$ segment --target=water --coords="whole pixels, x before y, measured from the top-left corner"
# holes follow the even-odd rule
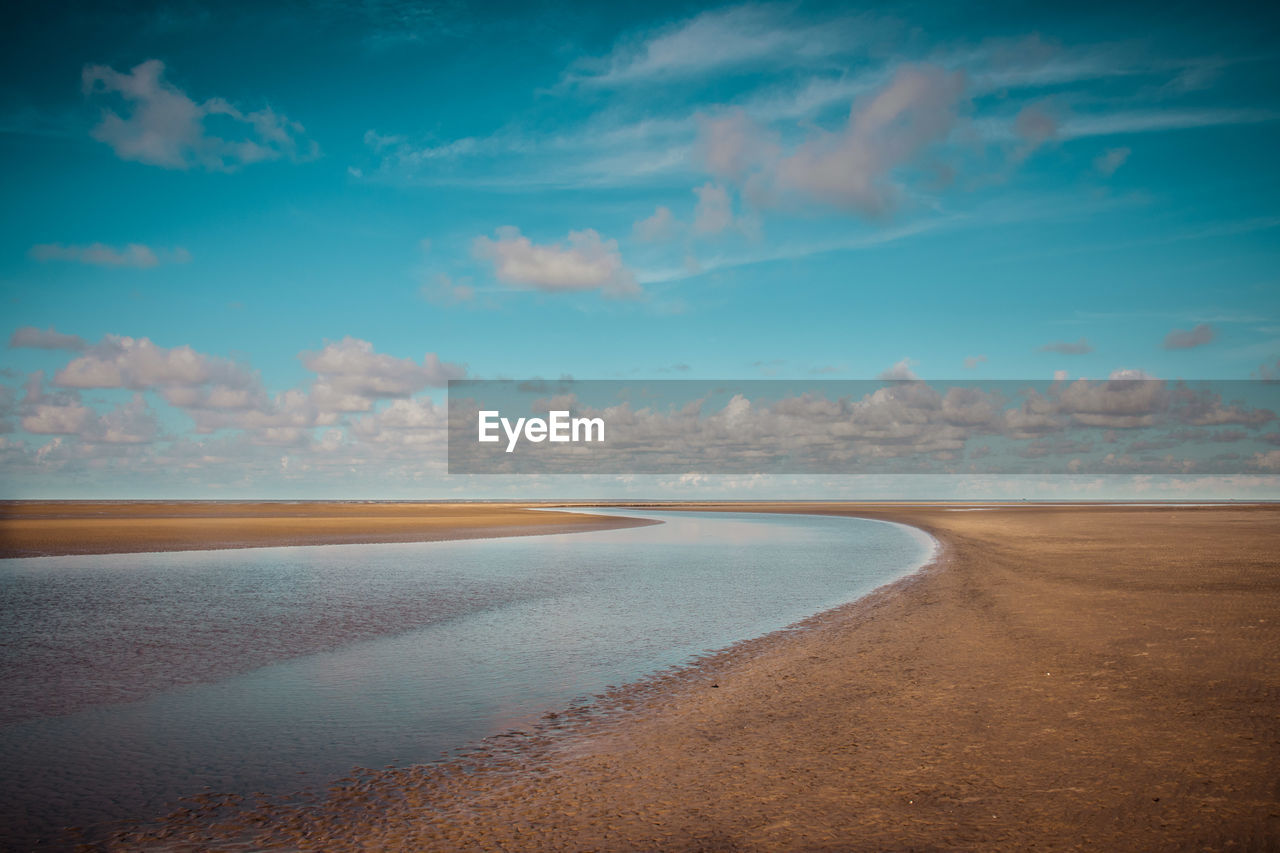
[[[522,725],[582,697],[788,624],[854,598],[919,566],[933,544],[919,532],[880,522],[815,516],[617,511],[662,520],[662,525],[590,533],[452,542],[325,546],[0,560],[0,818],[7,847],[23,847],[68,825],[86,826],[160,815],[173,800],[205,791],[285,793],[339,778],[354,768],[426,762],[468,742]]]

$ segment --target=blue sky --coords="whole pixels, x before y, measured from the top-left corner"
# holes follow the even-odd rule
[[[546,496],[637,490],[684,495],[669,483],[463,481],[443,475],[442,386],[451,377],[871,378],[896,368],[926,379],[1104,378],[1121,369],[1166,379],[1265,379],[1280,374],[1279,18],[1251,4],[643,4],[255,4],[195,3],[43,4],[19,12],[5,29],[0,110],[4,204],[0,273],[8,348],[0,353],[0,465],[5,496],[359,497]],[[1275,478],[1179,485],[1171,494],[1255,495],[1275,492]],[[792,495],[861,494],[852,481],[757,486]],[[1080,495],[1147,494],[1151,484],[1089,482]]]

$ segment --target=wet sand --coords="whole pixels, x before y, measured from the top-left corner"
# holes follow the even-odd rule
[[[929,531],[946,546],[937,564],[857,602],[815,617],[795,629],[745,642],[683,670],[665,673],[544,720],[537,729],[489,740],[451,763],[364,773],[334,788],[323,802],[289,806],[204,803],[154,829],[116,838],[123,849],[159,841],[168,849],[280,847],[311,850],[1280,850],[1280,510],[1273,507],[1172,508],[1021,506],[968,512],[907,506],[734,504],[724,509],[846,514],[905,522]]]
[[[528,504],[403,502],[363,502],[137,501],[0,501],[0,558],[37,556],[383,542],[412,542],[558,533],[625,527],[645,523],[630,519],[588,516],[578,513],[533,511]]]

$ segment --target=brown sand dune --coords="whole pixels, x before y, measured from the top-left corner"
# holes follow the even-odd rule
[[[904,521],[930,531],[947,545],[941,564],[794,630],[747,642],[685,670],[615,691],[593,713],[571,712],[530,733],[491,740],[477,754],[451,764],[366,773],[312,807],[212,810],[170,820],[157,832],[120,837],[120,847],[144,845],[163,833],[166,846],[195,849],[236,839],[247,849],[270,846],[312,850],[1280,850],[1280,511],[1271,507],[1179,508],[1020,506],[973,513],[911,507],[756,505],[753,510],[848,514]]]

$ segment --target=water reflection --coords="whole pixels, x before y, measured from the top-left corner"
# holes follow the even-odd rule
[[[59,826],[157,814],[171,800],[205,790],[286,792],[341,776],[353,767],[432,761],[449,749],[557,710],[579,697],[780,627],[869,591],[921,563],[929,543],[897,526],[835,517],[643,512],[665,524],[620,530],[520,538],[408,544],[352,545],[0,561],[0,656],[4,697],[0,706],[0,820],[16,847]]]

